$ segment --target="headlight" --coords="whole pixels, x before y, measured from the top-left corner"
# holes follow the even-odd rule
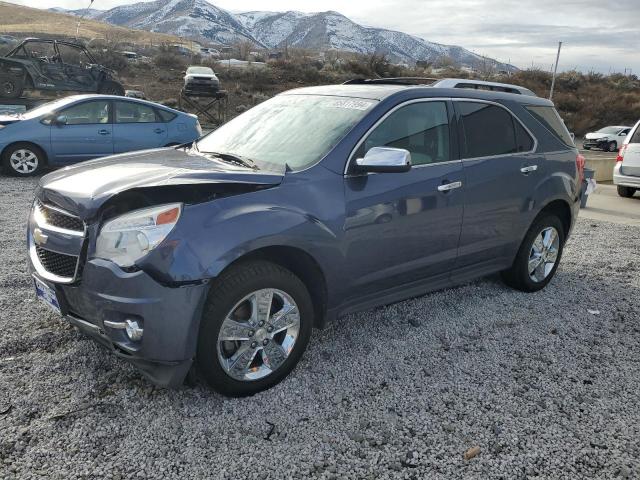
[[[122,267],[129,267],[159,245],[173,229],[181,214],[182,204],[167,204],[134,211],[120,216],[107,222],[101,229],[97,239],[95,257],[111,260]]]

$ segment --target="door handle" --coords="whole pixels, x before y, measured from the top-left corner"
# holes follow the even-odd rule
[[[449,183],[438,186],[438,191],[441,192],[446,192],[462,187],[462,182],[460,181]]]
[[[103,135],[108,135],[111,133],[107,130],[103,129],[104,130],[100,130],[99,129],[98,134]]]
[[[157,134],[165,133],[164,132],[164,130],[159,128],[157,128],[153,131]]]
[[[530,165],[532,166],[527,166],[520,169],[521,173],[526,174],[536,171],[538,168],[538,166],[536,165]]]

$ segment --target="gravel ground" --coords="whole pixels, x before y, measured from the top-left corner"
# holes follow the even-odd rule
[[[278,387],[249,399],[225,399],[200,386],[169,391],[151,386],[133,369],[93,343],[34,301],[25,265],[24,228],[35,180],[0,179],[0,478],[224,478],[481,478],[640,478],[640,414],[637,385],[640,378],[640,327],[637,314],[640,306],[640,228],[580,220],[554,282],[545,291],[534,294],[515,293],[493,278],[348,317],[313,336],[310,348],[297,370]],[[475,457],[465,460],[464,453],[476,446]]]

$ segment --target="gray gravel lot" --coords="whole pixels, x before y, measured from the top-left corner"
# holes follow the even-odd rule
[[[640,228],[580,220],[556,278],[545,291],[530,295],[511,291],[495,277],[349,317],[314,335],[309,350],[292,376],[270,391],[245,399],[225,399],[200,386],[169,391],[153,387],[130,367],[90,341],[34,301],[26,268],[24,230],[35,181],[0,177],[0,478],[229,478],[508,478],[640,478],[640,359],[638,311],[640,304]],[[463,453],[477,445],[481,451],[475,458],[464,460]]]

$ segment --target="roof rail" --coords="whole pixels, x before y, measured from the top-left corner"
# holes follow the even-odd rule
[[[532,96],[537,96],[534,92],[524,87],[516,85],[469,79],[464,79],[449,78],[439,80],[432,84],[431,87],[444,88],[460,88],[495,91],[516,94]]]
[[[358,78],[346,81],[342,84],[347,85],[351,85],[378,84],[385,85],[383,84],[392,85],[429,85],[436,81],[436,78],[422,77],[394,77],[390,78],[380,78],[370,79]]]

